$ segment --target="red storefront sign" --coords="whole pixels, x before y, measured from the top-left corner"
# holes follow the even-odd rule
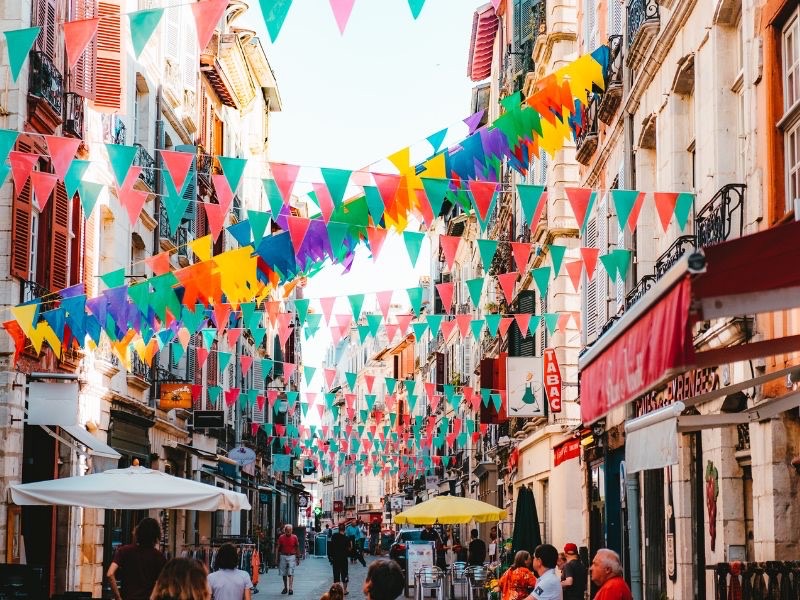
[[[544,389],[549,403],[550,411],[554,413],[562,412],[562,379],[559,365],[554,348],[546,348],[543,354],[543,369]]]
[[[631,401],[684,370],[694,362],[694,351],[689,324],[690,294],[691,288],[690,279],[686,276],[672,290],[659,300],[626,331],[588,365],[583,370],[581,376],[581,414],[583,423],[588,424],[603,416],[611,409]]]
[[[570,439],[562,443],[554,448],[554,466],[557,466],[570,459],[579,457],[580,453],[580,438],[573,438],[575,439]]]
[[[333,511],[337,513],[339,513],[343,511],[343,501],[338,500],[334,500],[333,505]]]

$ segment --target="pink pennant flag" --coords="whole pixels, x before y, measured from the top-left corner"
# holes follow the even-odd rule
[[[266,399],[264,395],[260,394],[256,396],[256,404],[257,408],[259,411],[263,411],[264,409]]]
[[[530,243],[518,242],[511,242],[512,253],[518,270],[522,272],[526,270],[530,255],[532,246]]]
[[[343,34],[352,11],[355,0],[330,0],[330,2],[336,22],[341,34]]]
[[[396,396],[387,394],[384,399],[388,415],[389,414],[394,413],[394,409]]]
[[[568,187],[564,189],[577,222],[578,229],[582,229],[584,224],[591,197],[592,190],[588,188],[572,188]]]
[[[452,271],[455,259],[461,239],[461,237],[443,235],[438,238],[449,269]]]
[[[205,209],[210,232],[211,230],[212,238],[215,242],[220,234],[224,226],[227,217],[227,213],[222,206],[208,202],[201,203]],[[132,167],[132,170],[137,168],[141,167]]]
[[[516,313],[513,318],[515,319],[520,332],[523,338],[528,337],[529,333],[528,331],[530,322],[532,315],[529,313]]]
[[[171,268],[169,252],[165,251],[145,258],[145,263],[153,272],[157,276],[170,272]]]
[[[307,392],[305,395],[309,408],[315,405],[317,399],[317,395],[319,395],[315,392]]]
[[[449,339],[453,331],[457,327],[457,322],[454,320],[443,320],[441,324],[441,328],[445,340]]]
[[[267,401],[271,410],[273,408],[275,403],[277,400],[279,392],[275,389],[267,389]]]
[[[174,184],[176,189],[179,193],[183,191],[186,178],[195,156],[194,153],[163,150],[159,150],[165,166]]]
[[[588,281],[592,281],[595,272],[599,254],[599,249],[588,247],[581,247],[580,250],[582,258],[586,271]]]
[[[498,331],[501,336],[505,336],[507,333],[510,326],[513,321],[513,317],[503,317],[500,321]]]
[[[571,312],[572,319],[576,329],[580,332],[581,328],[581,313],[578,311],[575,311]]]
[[[19,194],[27,181],[34,166],[39,161],[39,156],[35,154],[17,151],[10,151],[8,155],[8,160],[11,168],[15,189],[15,194]]]
[[[312,185],[324,222],[328,223],[334,210],[334,205],[328,188],[323,182],[313,182]]]
[[[118,190],[118,195],[119,201],[126,209],[131,225],[135,225],[138,220],[143,207],[148,197],[148,192],[135,189],[135,184],[139,177],[143,169],[141,166],[132,166],[128,172],[122,185]]]
[[[36,201],[40,211],[44,210],[56,184],[58,179],[56,175],[40,171],[31,171],[30,176],[31,184],[34,191]]]
[[[409,326],[414,317],[414,314],[408,314],[406,315],[396,315],[397,324],[402,335],[407,335]]]
[[[285,204],[289,203],[294,185],[299,172],[300,166],[281,163],[270,162],[270,170],[283,199]]]
[[[293,363],[289,363],[283,362],[284,368],[284,373],[285,379],[290,379],[296,370],[296,365]]]
[[[319,299],[321,307],[323,316],[325,320],[329,327],[333,324],[332,315],[333,308],[336,301],[336,297],[323,297]]]
[[[426,382],[425,385],[426,396],[428,397],[429,401],[433,396],[435,394],[436,388],[436,383],[428,382]]]
[[[386,323],[385,328],[387,333],[388,341],[392,342],[396,336],[400,328],[395,324]]]
[[[282,313],[278,315],[278,329],[280,344],[285,345],[291,332],[292,314],[290,313]]]
[[[234,347],[239,338],[243,330],[244,329],[236,327],[237,328],[229,328],[227,332],[227,341],[229,347]]]
[[[205,49],[212,37],[214,30],[222,17],[224,12],[228,5],[228,0],[202,0],[198,2],[190,4],[195,21],[197,37],[199,46],[201,52]]]
[[[460,314],[455,317],[458,327],[463,340],[469,339],[470,331],[470,326],[472,319],[472,314]]]
[[[511,304],[514,296],[515,286],[519,273],[517,272],[510,272],[497,275],[497,278],[507,303]]]
[[[454,286],[453,282],[446,282],[444,283],[434,284],[442,302],[446,313],[450,313],[452,308],[452,302],[454,290]]]
[[[378,189],[380,195],[384,203],[385,208],[390,211],[394,205],[401,182],[402,178],[398,175],[390,174],[372,173],[373,178]]]
[[[424,223],[429,226],[433,223],[434,217],[431,205],[423,188],[415,190],[418,207],[418,215],[422,221]]]
[[[672,192],[654,192],[654,201],[661,225],[664,232],[666,233],[675,210],[676,202],[677,204],[678,193]]]
[[[335,380],[337,372],[335,368],[324,368],[324,376],[326,384],[329,389],[333,387],[333,384]]]
[[[470,180],[469,187],[475,203],[476,208],[482,221],[486,221],[488,216],[488,212],[497,189],[498,184],[493,182]]]
[[[270,301],[266,303],[267,308],[267,312],[269,320],[273,327],[277,326],[276,325],[277,317],[280,312],[280,302],[276,301]]]
[[[213,185],[219,205],[223,207],[227,213],[233,203],[234,194],[230,187],[226,175],[216,174],[211,175]]]
[[[295,253],[299,252],[311,222],[310,219],[292,216],[287,216],[288,227],[293,247],[294,247]]]
[[[572,317],[572,312],[564,312],[559,314],[557,325],[557,330],[560,331],[565,332],[567,326],[569,322]]]
[[[63,180],[82,141],[81,139],[55,136],[45,136],[44,135],[54,172],[58,179]]]
[[[210,351],[206,349],[201,346],[197,346],[195,349],[195,355],[197,363],[201,369],[206,362]]]
[[[374,227],[367,227],[367,232],[369,244],[373,259],[373,261],[377,261],[380,252],[387,236],[387,231],[388,230]]]
[[[326,407],[321,404],[316,406],[317,411],[319,415],[320,419],[322,419],[326,410]]]
[[[68,62],[68,68],[71,70],[78,61],[91,40],[95,35],[97,31],[99,22],[99,18],[86,19],[66,22],[62,25],[64,34],[65,46]]]
[[[583,268],[583,260],[576,260],[574,261],[568,261],[564,263],[566,269],[575,291],[578,292]]]
[[[367,386],[368,393],[372,393],[375,377],[374,375],[365,374],[364,377],[365,382]]]
[[[352,314],[340,314],[334,315],[334,319],[340,328],[349,329],[353,322],[353,318]]]
[[[387,291],[381,291],[376,293],[376,297],[379,307],[384,318],[384,320],[388,319],[389,312],[394,291],[393,293],[392,289]]]

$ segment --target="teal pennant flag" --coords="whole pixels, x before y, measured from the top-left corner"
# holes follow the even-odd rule
[[[131,38],[135,57],[139,58],[155,30],[158,26],[164,12],[164,8],[155,8],[128,13]]]
[[[421,307],[423,298],[423,288],[419,287],[412,288],[407,288],[407,293],[411,307],[415,315],[415,316],[419,317],[421,311]]]
[[[40,27],[32,27],[23,29],[4,31],[8,53],[9,65],[13,81],[16,82],[18,78],[23,65],[30,51],[42,28]]]

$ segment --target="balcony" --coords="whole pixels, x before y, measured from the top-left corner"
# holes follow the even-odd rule
[[[53,302],[59,298],[58,296],[50,296],[50,290],[34,281],[24,280],[20,282],[20,303],[24,303],[34,301],[34,300],[46,298],[46,300],[42,302],[42,309],[45,310],[52,307],[47,306],[48,304]]]
[[[120,368],[120,363],[119,359],[112,349],[111,343],[108,339],[104,338],[95,350],[95,367],[102,373],[110,377],[119,372]]]
[[[65,97],[63,117],[63,133],[68,136],[82,139],[84,135],[84,113],[85,103],[83,97],[75,93],[66,93]]]
[[[598,146],[598,115],[599,95],[593,94],[589,100],[588,105],[584,107],[580,129],[576,135],[576,160],[585,165],[589,163]]]
[[[163,203],[160,207],[158,223],[159,223],[159,230],[160,244],[163,251],[173,251],[185,246],[188,240],[188,233],[185,226],[179,224],[173,236],[170,228],[169,221],[165,207],[164,208]]]
[[[535,46],[539,38],[547,33],[546,4],[546,0],[540,0],[534,3],[531,9],[531,33],[533,46]]]
[[[151,369],[139,356],[137,352],[131,352],[131,368],[127,375],[127,380],[129,384],[141,390],[149,388],[151,381]]]
[[[625,63],[632,68],[636,68],[643,57],[651,41],[659,31],[660,25],[660,16],[658,0],[630,0],[627,9],[627,38],[629,47]]]
[[[63,76],[49,57],[42,52],[34,51],[30,53],[30,74],[28,94],[29,106],[29,121],[41,131],[54,132],[56,127],[61,124],[64,99],[64,91]]]
[[[720,189],[714,196],[695,216],[695,233],[698,247],[704,247],[717,244],[728,239],[735,230],[738,232],[736,237],[741,237],[743,229],[743,207],[745,184],[728,184]]]
[[[140,176],[141,180],[146,184],[151,191],[155,191],[156,173],[156,165],[154,157],[140,144],[136,143],[133,145],[138,149],[134,158],[133,165],[142,167],[142,172]]]
[[[527,74],[534,70],[534,65],[532,56],[533,50],[533,41],[530,39],[522,43],[516,53],[514,53],[514,75],[512,92],[522,91],[525,87]]]
[[[620,105],[623,91],[623,55],[622,48],[623,44],[621,35],[609,36],[610,58],[605,85],[605,89],[598,108],[598,117],[600,121],[606,124],[610,124]]]

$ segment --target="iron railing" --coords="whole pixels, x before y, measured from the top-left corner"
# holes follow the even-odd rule
[[[141,359],[137,353],[133,352],[131,356],[131,374],[149,383],[152,377],[151,372],[151,368]]]
[[[83,138],[84,130],[84,109],[85,103],[83,97],[78,94],[69,92],[65,94],[64,110],[63,117],[63,132],[68,135],[79,138]]]
[[[744,451],[750,449],[750,435],[749,424],[745,423],[738,423],[737,426],[737,435],[738,439],[736,447],[736,451]]]
[[[613,85],[623,85],[623,68],[622,35],[611,35],[609,38],[609,45],[610,51],[609,64],[606,76],[606,90]]]
[[[534,3],[531,8],[531,26],[532,44],[535,45],[536,41],[539,36],[547,33],[546,4],[546,0],[540,0]]]
[[[655,264],[655,276],[657,280],[664,276],[669,269],[685,254],[687,250],[693,250],[695,246],[696,242],[694,235],[686,235],[677,238],[665,252],[660,255]]]
[[[133,144],[138,149],[134,158],[133,165],[142,167],[142,172],[140,176],[142,180],[151,190],[155,190],[156,172],[156,165],[155,160],[151,154],[146,150],[144,146],[138,143]]]
[[[644,296],[649,289],[654,285],[657,280],[656,275],[648,274],[641,278],[636,286],[626,295],[625,304],[626,311],[629,308]]]
[[[126,141],[126,127],[124,123],[120,118],[115,116],[112,123],[111,138],[111,143],[119,145],[125,145]]]
[[[46,101],[56,114],[61,117],[64,99],[63,76],[53,62],[45,53],[33,50],[30,54],[30,77],[28,94]]]
[[[598,125],[598,109],[601,96],[598,94],[591,94],[587,104],[583,109],[583,113],[580,128],[575,137],[576,149],[576,159],[584,165],[593,154],[597,147],[599,126]]]
[[[119,359],[112,349],[111,343],[106,339],[96,346],[95,355],[98,360],[104,361],[116,367],[120,367],[120,363]]]
[[[55,296],[50,297],[50,290],[36,282],[35,281],[23,280],[20,285],[20,302],[23,303],[39,299],[45,298],[49,301],[53,301],[58,298]]]
[[[744,192],[746,188],[746,184],[729,184],[722,187],[714,196],[695,216],[695,231],[697,246],[704,247],[717,244],[728,239],[738,222],[738,236],[742,235],[744,214],[743,210]]]
[[[631,46],[635,40],[637,34],[644,24],[648,22],[658,22],[660,18],[659,5],[658,0],[630,0],[627,9],[627,25],[628,45]]]

